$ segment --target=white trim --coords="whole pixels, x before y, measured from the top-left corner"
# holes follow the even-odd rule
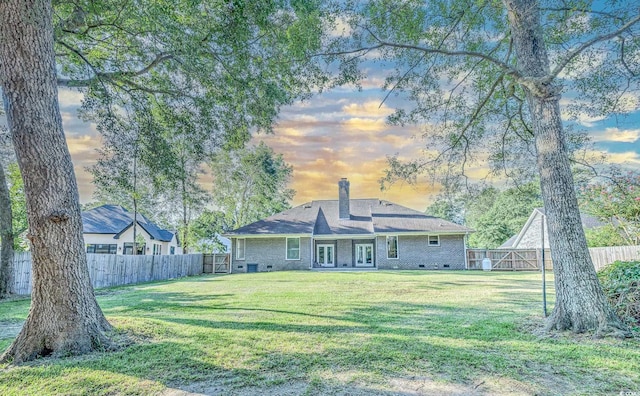
[[[542,217],[542,221],[544,222],[545,220],[545,214],[544,214],[537,208],[535,208],[532,213],[529,217],[527,221],[518,234],[516,239],[512,244],[511,248],[516,248],[517,244],[518,245],[528,229],[539,213]]]
[[[355,267],[375,267],[376,261],[375,243],[355,243],[354,246],[355,253],[354,256],[354,263]],[[366,254],[366,247],[369,246],[371,247],[372,261],[370,265],[368,263],[364,262],[363,263],[359,265],[357,261],[358,259],[357,254],[357,250],[359,246],[362,246],[365,250],[362,252]],[[365,260],[366,262],[366,257]]]
[[[468,248],[467,246],[468,234],[466,234],[463,239],[464,252],[465,270],[467,270],[469,269],[468,258]]]
[[[348,240],[355,239],[374,239],[376,236],[376,234],[335,234],[333,235],[328,235],[314,236],[314,240],[318,241],[327,240],[333,240],[344,239]]]
[[[436,234],[430,234],[432,235],[427,235],[427,245],[430,247],[439,247],[440,245],[440,235]],[[431,244],[430,238],[432,237],[437,237],[437,244]]]
[[[243,261],[245,260],[246,252],[246,238],[235,238],[236,242],[236,249],[235,259],[239,261]],[[242,240],[243,242],[243,256],[241,257],[240,258],[238,253],[239,247],[239,240]]]
[[[300,238],[299,236],[296,236],[292,237],[285,237],[285,261],[300,261],[301,259],[301,251]],[[297,239],[298,241],[298,258],[289,258],[288,255],[289,251],[288,244],[288,240],[291,239]]]
[[[302,233],[297,234],[223,234],[221,235],[227,238],[273,238],[294,237],[300,238],[307,237],[313,237],[313,234]]]
[[[309,269],[313,269],[314,258],[312,253],[311,255],[310,253],[309,261],[310,259],[309,265]],[[312,252],[313,252],[314,240],[313,236],[311,239],[310,237],[310,242],[309,251]]]
[[[316,261],[320,267],[336,267],[336,262],[335,260],[336,256],[335,252],[336,248],[336,244],[325,243],[323,244],[319,242],[316,246]],[[319,256],[321,247],[325,249],[325,261],[329,257],[327,248],[331,248],[331,263],[321,263],[317,261]]]
[[[445,232],[423,231],[414,231],[410,232],[384,232],[365,234],[334,234],[328,235],[298,234],[240,234],[236,235],[230,234],[221,235],[230,238],[284,238],[282,237],[312,238],[315,240],[325,240],[348,239],[372,239],[379,236],[395,235],[402,236],[420,236],[429,235],[452,236],[463,236],[475,231],[459,231]]]
[[[387,260],[399,260],[399,236],[397,235],[387,235],[385,239],[385,244],[386,254]],[[389,243],[387,239],[395,237],[396,239],[396,257],[389,257]]]

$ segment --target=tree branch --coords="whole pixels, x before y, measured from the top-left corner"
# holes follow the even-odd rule
[[[170,53],[161,53],[156,55],[155,59],[143,68],[135,71],[106,73],[98,71],[81,52],[73,48],[67,44],[59,40],[60,44],[80,57],[91,69],[94,73],[95,77],[82,80],[66,79],[58,78],[58,86],[73,87],[87,87],[97,79],[102,81],[102,79],[112,80],[116,80],[122,77],[134,77],[146,74],[161,63],[174,58],[174,55]]]
[[[585,50],[597,43],[611,39],[618,36],[640,21],[640,14],[617,30],[608,34],[598,36],[584,43],[569,53],[553,70],[544,80],[548,82],[554,80],[571,61]]]
[[[623,18],[613,14],[602,11],[598,11],[584,8],[558,7],[541,7],[539,11],[545,11],[558,12],[562,11],[569,12],[577,12],[586,13],[604,16],[610,18],[618,20],[623,22]]]

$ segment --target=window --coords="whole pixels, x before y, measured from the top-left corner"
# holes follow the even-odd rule
[[[240,238],[236,239],[236,259],[239,260],[244,260],[245,258],[245,239],[243,238]]]
[[[286,238],[286,259],[289,260],[299,260],[300,258],[300,238],[294,237],[292,238]]]
[[[126,255],[132,255],[133,253],[133,243],[129,242],[130,243],[124,243],[124,248],[123,246],[124,251],[123,254]],[[137,244],[137,248],[136,255],[145,255],[145,252],[146,244]]]
[[[175,253],[175,248],[176,247],[172,246],[170,248],[170,255],[174,255]]]
[[[162,246],[159,244],[153,244],[153,255],[161,255],[162,250]]]
[[[431,246],[440,246],[439,236],[437,235],[431,235],[429,236],[428,237],[428,245]]]
[[[87,244],[86,247],[86,253],[105,254],[116,254],[117,250],[117,244]]]
[[[398,257],[398,237],[396,236],[388,236],[386,237],[387,247],[387,258],[390,259],[397,259]]]

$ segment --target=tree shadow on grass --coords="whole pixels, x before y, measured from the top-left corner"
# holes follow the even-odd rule
[[[242,305],[233,294],[203,294],[149,291],[121,301],[119,296],[100,300],[107,315],[136,318],[138,328],[149,329],[148,342],[131,346],[118,352],[40,362],[0,372],[0,384],[10,384],[12,390],[29,389],[30,379],[40,386],[41,394],[159,393],[163,386],[208,394],[242,395],[261,394],[345,394],[364,395],[417,394],[429,381],[414,378],[430,378],[453,389],[491,393],[494,388],[475,387],[481,383],[501,378],[522,387],[519,393],[613,393],[640,386],[636,371],[640,371],[640,354],[616,345],[578,345],[560,340],[542,340],[517,330],[520,314],[531,309],[514,310],[521,304],[529,304],[534,292],[523,293],[521,286],[499,289],[495,306],[486,307],[389,301],[381,303],[343,302],[344,309],[322,311],[322,303],[307,303],[290,310],[262,302],[253,306]],[[612,372],[610,361],[616,361],[620,372]],[[120,310],[119,302],[132,303]],[[62,378],[65,384],[61,389],[59,381],[51,378]],[[635,363],[621,364],[635,358]]]
[[[145,326],[161,322],[158,341],[134,345],[115,353],[87,355],[79,358],[47,360],[0,372],[0,382],[11,383],[12,389],[30,389],[29,381],[39,384],[42,394],[69,393],[142,393],[157,394],[164,386],[209,394],[247,395],[257,390],[264,390],[263,394],[343,394],[366,395],[416,394],[416,387],[439,384],[460,394],[475,390],[491,393],[491,388],[476,387],[482,381],[505,378],[532,393],[568,393],[586,390],[610,391],[623,382],[611,381],[611,373],[586,359],[595,347],[586,345],[584,352],[572,344],[562,348],[519,332],[514,327],[514,315],[505,309],[445,307],[437,305],[389,302],[370,306],[362,305],[336,315],[311,315],[293,310],[243,307],[209,307],[203,315],[213,315],[212,319],[183,317],[179,314],[154,316]],[[216,319],[216,314],[229,313],[254,313],[258,315],[235,320]],[[629,350],[616,352],[614,345],[607,353],[607,359],[629,359]],[[594,376],[606,380],[592,388],[581,388],[581,383]],[[540,381],[538,373],[551,376],[556,387]],[[65,386],[47,385],[51,378],[60,378]],[[583,373],[575,379],[562,375],[562,371]],[[158,303],[174,307],[172,299],[162,299]],[[228,356],[236,353],[249,355],[239,359]],[[434,380],[416,381],[419,376]],[[339,389],[350,389],[348,393],[339,393]],[[181,293],[170,293],[177,300]]]
[[[221,331],[238,336],[233,342],[242,344],[244,336],[249,347],[255,338],[268,337],[273,343],[291,338],[308,337],[311,345],[320,337],[330,338],[329,347],[320,351],[304,353],[286,353],[270,350],[257,353],[261,358],[259,368],[285,376],[285,371],[296,376],[308,377],[317,369],[330,368],[335,371],[352,370],[377,374],[385,373],[404,378],[424,371],[458,385],[468,386],[480,376],[505,377],[519,383],[526,383],[531,392],[556,392],[539,381],[537,373],[545,373],[555,378],[564,391],[571,392],[580,388],[582,382],[596,386],[585,390],[611,391],[614,383],[625,384],[624,375],[613,378],[614,373],[602,367],[592,355],[622,361],[628,360],[628,349],[618,351],[614,345],[596,345],[580,346],[583,351],[576,351],[577,346],[572,343],[562,346],[544,342],[532,335],[519,332],[513,314],[507,316],[508,310],[445,308],[432,305],[391,302],[386,304],[351,310],[343,315],[333,315],[325,318],[333,323],[307,324],[302,313],[298,322],[289,318],[299,313],[288,311],[262,310],[273,314],[272,320],[232,321],[167,317],[157,319],[211,331]],[[593,385],[593,377],[608,378],[602,385]],[[583,373],[576,378],[562,376],[565,371]],[[629,382],[638,384],[638,376],[634,374]],[[251,312],[252,308],[239,308]]]

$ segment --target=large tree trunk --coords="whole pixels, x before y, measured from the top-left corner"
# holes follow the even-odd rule
[[[11,201],[9,191],[6,180],[4,169],[0,162],[0,236],[1,240],[0,253],[0,298],[5,298],[13,293],[13,267],[14,249],[13,251],[14,237],[12,223],[12,218]]]
[[[599,334],[614,333],[625,336],[628,332],[607,301],[597,277],[589,252],[581,221],[567,152],[559,105],[561,88],[544,78],[550,74],[548,57],[544,42],[537,0],[505,0],[509,15],[509,22],[519,69],[525,78],[530,78],[531,84],[525,86],[535,137],[537,160],[555,275],[556,301],[554,309],[547,321],[546,329],[569,330],[576,332],[594,330]]]
[[[31,308],[22,330],[0,360],[19,362],[51,354],[78,354],[104,347],[110,343],[104,334],[110,327],[96,301],[90,281],[84,247],[77,186],[72,163],[63,132],[57,94],[51,3],[45,0],[2,0],[0,4],[0,85],[4,92],[7,118],[24,183],[32,254],[32,273],[33,287]]]

